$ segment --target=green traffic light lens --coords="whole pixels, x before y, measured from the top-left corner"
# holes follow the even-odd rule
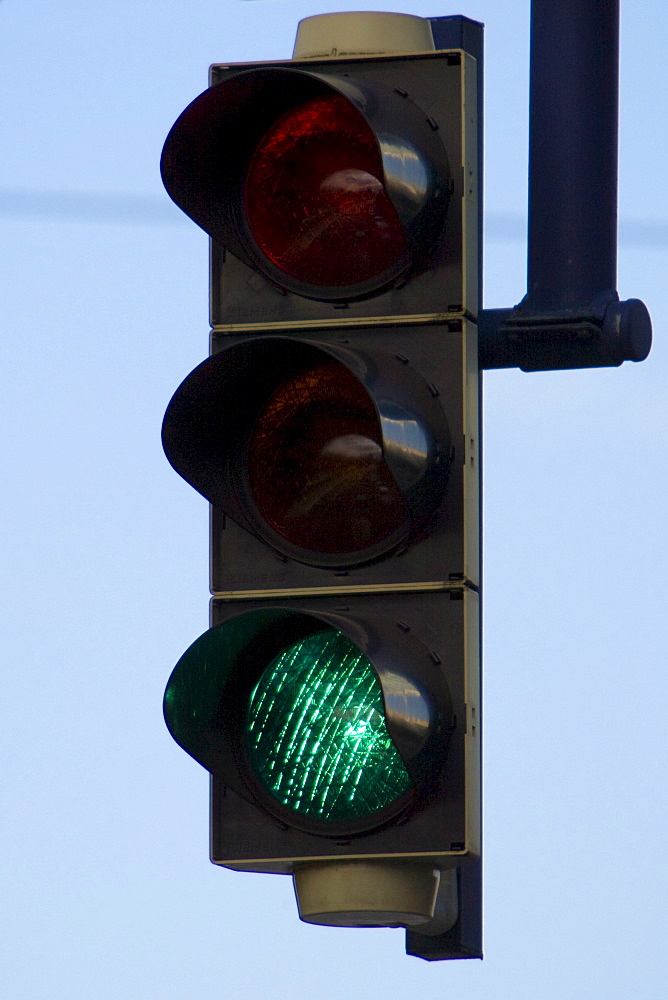
[[[281,804],[302,816],[332,823],[362,819],[396,803],[411,787],[411,779],[386,728],[381,684],[370,662],[346,636],[332,629],[311,634],[283,650],[264,671],[250,698],[246,724],[247,753],[258,782]]]

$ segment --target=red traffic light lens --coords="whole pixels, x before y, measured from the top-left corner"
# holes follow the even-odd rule
[[[330,359],[295,375],[278,385],[257,417],[249,439],[247,468],[251,492],[259,514],[276,533],[300,549],[331,555],[358,554],[378,549],[385,551],[407,532],[408,518],[405,501],[384,458],[380,422],[374,406],[364,387],[343,364]]]
[[[381,155],[373,133],[360,112],[340,94],[330,94],[310,100],[282,115],[268,131],[253,154],[245,179],[245,201],[249,230],[262,253],[292,279],[320,287],[359,285],[400,266],[407,247],[405,231],[385,188]]]

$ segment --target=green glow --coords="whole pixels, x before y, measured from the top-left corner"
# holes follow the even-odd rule
[[[246,727],[249,758],[259,780],[279,802],[303,815],[333,822],[365,817],[391,804],[411,787],[410,777],[386,729],[381,685],[373,668],[361,651],[340,632],[328,630],[312,634],[286,649],[268,665],[250,698]]]

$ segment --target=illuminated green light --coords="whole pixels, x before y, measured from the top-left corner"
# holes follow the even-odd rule
[[[392,804],[410,788],[411,781],[402,760],[386,729],[381,685],[369,660],[340,632],[329,630],[311,634],[283,651],[267,667],[251,695],[246,724],[248,754],[257,778],[275,799],[302,815],[332,822],[364,818]]]

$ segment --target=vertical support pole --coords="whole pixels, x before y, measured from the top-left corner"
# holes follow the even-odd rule
[[[649,353],[652,338],[651,319],[644,303],[636,299],[620,301],[616,288],[617,248],[618,114],[619,68],[619,0],[531,0],[531,28],[527,295],[514,309],[483,309],[479,319],[480,368],[519,367],[526,371],[621,365],[624,360],[643,361]]]
[[[582,305],[616,290],[617,244],[619,0],[531,0],[528,277],[527,292],[521,311],[531,313],[560,312],[582,309]]]

